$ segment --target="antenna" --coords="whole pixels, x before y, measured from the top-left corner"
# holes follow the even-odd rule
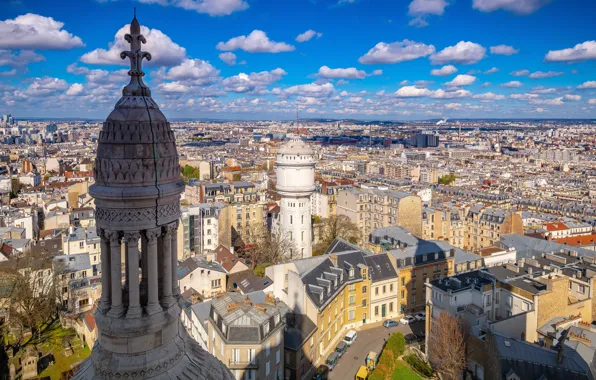
[[[134,7],[134,18],[136,18],[136,7]]]

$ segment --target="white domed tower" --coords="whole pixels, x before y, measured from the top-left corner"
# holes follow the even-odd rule
[[[312,257],[312,227],[310,198],[315,189],[314,177],[315,167],[314,151],[309,146],[299,138],[294,138],[280,147],[277,154],[277,191],[281,197],[279,224],[280,232],[286,235],[295,247],[296,252],[292,252],[292,257]]]
[[[225,366],[189,337],[180,321],[181,307],[184,301],[180,295],[177,279],[177,238],[180,194],[184,191],[184,183],[180,179],[180,169],[174,134],[169,123],[152,98],[150,90],[143,82],[142,59],[151,60],[150,54],[141,50],[141,44],[146,42],[135,16],[124,39],[132,45],[130,51],[121,52],[121,57],[131,59],[130,82],[123,90],[122,96],[104,123],[100,133],[94,172],[95,184],[89,189],[96,203],[96,223],[101,242],[102,295],[95,316],[98,332],[98,338],[91,355],[81,366],[73,379],[219,379],[232,380],[233,376]]]

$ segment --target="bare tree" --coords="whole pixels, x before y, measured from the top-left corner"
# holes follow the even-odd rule
[[[9,323],[16,328],[12,331],[22,331],[16,338],[20,342],[23,337],[22,332],[26,329],[30,329],[33,335],[41,333],[41,328],[51,317],[56,315],[60,306],[58,302],[59,284],[58,276],[61,272],[60,265],[54,267],[51,255],[28,253],[12,259],[3,275],[14,285],[11,295],[11,300],[9,312]]]
[[[334,215],[329,218],[323,219],[321,222],[321,226],[320,230],[322,235],[319,242],[315,248],[315,254],[321,254],[332,244],[335,239],[340,238],[355,244],[360,241],[361,235],[359,227],[351,221],[349,217],[344,215]]]
[[[267,264],[274,265],[281,262],[295,258],[298,252],[294,244],[283,231],[270,231],[263,225],[258,224],[251,229],[243,232],[241,236],[243,242],[246,247],[245,253],[252,261],[253,268],[258,264]]]
[[[458,319],[445,313],[441,313],[439,317],[432,324],[430,335],[429,348],[430,360],[440,375],[442,379],[451,380],[460,379],[463,372],[466,366],[466,340],[467,334],[465,325]]]

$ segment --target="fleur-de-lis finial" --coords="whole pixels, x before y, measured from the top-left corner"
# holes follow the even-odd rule
[[[136,7],[134,10],[134,17],[130,25],[130,33],[127,33],[124,37],[126,41],[130,43],[130,50],[121,52],[120,56],[124,60],[127,56],[130,60],[131,68],[128,73],[131,78],[130,82],[123,90],[123,96],[145,96],[150,97],[151,95],[150,89],[143,83],[142,77],[145,75],[142,69],[142,61],[145,57],[149,62],[152,58],[150,53],[141,50],[142,44],[146,43],[146,40],[141,33],[141,28],[136,16]]]

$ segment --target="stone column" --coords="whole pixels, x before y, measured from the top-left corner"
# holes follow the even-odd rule
[[[139,256],[138,247],[140,235],[137,231],[133,233],[124,233],[124,241],[127,247],[126,249],[128,260],[128,270],[127,274],[128,278],[128,308],[126,316],[128,318],[139,318],[142,314],[142,310],[140,306],[140,298],[139,275],[138,268],[139,270]]]
[[[99,311],[104,314],[110,309],[111,305],[111,264],[109,237],[108,237],[104,229],[97,228],[97,233],[100,238],[101,262],[102,280],[102,290],[101,299],[99,305]]]
[[[115,318],[121,317],[125,311],[122,301],[121,255],[120,232],[116,231],[111,231],[107,233],[110,241],[111,267],[111,282],[112,298],[111,296],[112,303],[110,311],[108,312],[108,316]]]
[[[141,255],[140,263],[142,275],[141,286],[141,304],[146,306],[147,302],[147,292],[148,286],[147,288],[148,276],[148,262],[147,258],[148,254],[148,248],[146,234],[142,233],[141,236],[141,251],[140,255]]]
[[[162,247],[163,251],[162,262],[163,278],[161,303],[164,308],[168,308],[173,305],[175,301],[172,296],[172,258],[171,243],[172,229],[170,225],[163,226],[163,232],[161,237],[162,241]]]
[[[178,222],[176,222],[171,224],[172,228],[171,246],[172,258],[172,292],[173,296],[177,299],[180,294],[179,287],[177,271],[178,267],[178,246],[177,241],[178,233],[177,235],[178,229]]]
[[[161,234],[161,228],[156,228],[145,231],[145,235],[147,240],[147,277],[148,297],[146,311],[150,316],[163,310],[159,303],[159,293],[158,262],[158,238]]]
[[[129,267],[129,263],[127,251],[127,245],[122,243],[121,248],[121,253],[124,258],[125,267],[125,271],[124,282],[123,288],[126,289],[128,288],[128,281]]]

